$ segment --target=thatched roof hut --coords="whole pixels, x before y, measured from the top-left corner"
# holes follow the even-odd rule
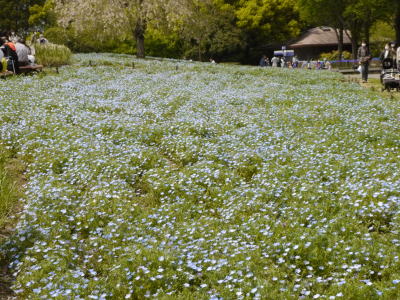
[[[319,27],[313,28],[304,33],[301,37],[290,44],[287,48],[295,50],[296,55],[301,59],[315,59],[319,57],[321,53],[331,52],[338,49],[338,36],[336,31],[334,28],[321,26]],[[350,38],[351,34],[348,31],[344,33],[343,44],[343,50],[351,51],[351,42]]]

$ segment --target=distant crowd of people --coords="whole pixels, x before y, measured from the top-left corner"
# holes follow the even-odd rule
[[[278,56],[274,56],[270,59],[264,54],[259,61],[259,67],[303,68],[308,69],[317,69],[315,70],[325,69],[330,70],[332,67],[331,62],[325,59],[323,60],[312,60],[300,61],[296,56],[290,57]],[[400,70],[400,47],[396,47],[396,43],[392,42],[385,45],[385,48],[380,55],[380,59],[383,69],[391,69]],[[362,41],[361,45],[358,49],[357,56],[357,60],[359,65],[358,69],[361,74],[361,78],[363,82],[368,82],[368,77],[369,65],[372,58],[371,54],[366,42]]]
[[[1,68],[0,72],[11,71],[16,74],[20,74],[20,67],[29,65],[34,64],[35,60],[34,55],[34,47],[29,46],[24,39],[20,38],[13,34],[14,35],[0,37],[0,54]],[[35,42],[42,44],[48,43],[47,39],[45,39],[43,35],[40,35],[38,39],[33,41],[33,45]]]
[[[331,69],[331,63],[325,59],[326,60],[319,60],[315,61],[313,60],[301,61],[295,56],[292,57],[274,56],[270,59],[264,54],[259,61],[259,67],[291,68],[296,69],[294,68],[317,69],[317,70],[324,69]]]

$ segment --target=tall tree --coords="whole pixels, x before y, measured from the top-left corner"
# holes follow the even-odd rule
[[[183,22],[180,31],[181,36],[186,40],[186,55],[193,56],[193,50],[196,49],[196,55],[198,60],[203,60],[205,54],[212,56],[228,52],[234,49],[242,48],[244,43],[241,35],[241,31],[235,25],[235,16],[234,11],[231,6],[225,5],[222,1],[208,0],[186,0],[186,13],[182,19]]]
[[[46,27],[50,27],[56,25],[57,18],[54,9],[55,4],[54,0],[46,0],[43,5],[35,4],[29,8],[30,15],[28,21],[30,26],[31,26],[36,30],[43,31]]]
[[[361,38],[365,40],[369,44],[371,27],[379,20],[383,19],[385,16],[385,8],[387,0],[352,0],[348,1],[344,14],[345,25],[349,28],[351,32],[352,48],[353,59],[356,59],[357,53],[357,46],[359,43]]]
[[[301,32],[301,24],[297,7],[297,0],[241,0],[236,3],[236,9],[237,23],[239,27],[247,31],[251,36],[253,40],[260,42],[260,41],[281,42],[296,36]]]
[[[301,18],[311,24],[329,26],[335,28],[338,39],[338,58],[341,59],[343,50],[343,38],[345,30],[345,25],[344,14],[347,4],[346,0],[299,0],[298,3]]]
[[[13,1],[5,0],[0,0],[0,29],[7,32],[14,32],[25,33],[29,28],[29,24],[28,20],[30,15],[29,8],[35,4],[39,5],[43,4],[45,0],[11,0]]]
[[[394,15],[393,19],[394,19],[393,23],[396,34],[396,40],[399,45],[400,43],[400,1],[396,0],[391,0],[393,1],[389,1],[389,5],[393,8]]]
[[[103,28],[103,33],[124,34],[122,33],[130,32],[136,42],[137,56],[142,58],[145,57],[145,49],[144,45],[145,33],[150,22],[156,26],[169,25],[175,20],[174,15],[179,14],[179,6],[183,0],[72,0],[68,2],[61,0],[57,0],[56,8],[60,17],[59,22],[64,27],[73,25],[78,33],[83,30],[89,25],[99,28]]]

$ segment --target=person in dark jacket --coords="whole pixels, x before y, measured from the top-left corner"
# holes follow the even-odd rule
[[[396,43],[394,42],[393,41],[390,45],[391,51],[393,52],[394,60],[393,58],[394,64],[394,68],[396,69],[398,68],[396,56],[397,56]]]
[[[266,55],[263,55],[260,60],[259,62],[259,66],[262,67],[266,67],[267,65],[267,59]]]
[[[7,41],[6,37],[1,37],[0,40],[0,46],[5,58],[8,59],[8,64],[7,68],[8,70],[18,74],[19,72],[19,65],[18,56],[16,50],[15,44],[11,42]]]
[[[370,53],[367,45],[365,41],[362,41],[362,43],[358,50],[358,54],[357,57],[359,61],[360,67],[361,65],[361,70],[362,82],[364,83],[368,81],[368,73],[369,63],[371,59]]]

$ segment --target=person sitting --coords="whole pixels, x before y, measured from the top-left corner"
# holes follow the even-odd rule
[[[0,40],[0,45],[2,52],[3,50],[4,57],[8,59],[8,65],[7,69],[17,74],[19,73],[19,67],[18,56],[16,50],[15,44],[11,42],[8,41],[5,37],[1,37]]]
[[[40,34],[39,38],[37,39],[37,43],[42,44],[47,44],[48,42],[48,41],[44,36],[43,34]]]
[[[19,39],[17,43],[15,45],[18,58],[19,66],[26,66],[30,64],[29,55],[31,54],[31,50],[26,44],[24,40],[20,39]]]

